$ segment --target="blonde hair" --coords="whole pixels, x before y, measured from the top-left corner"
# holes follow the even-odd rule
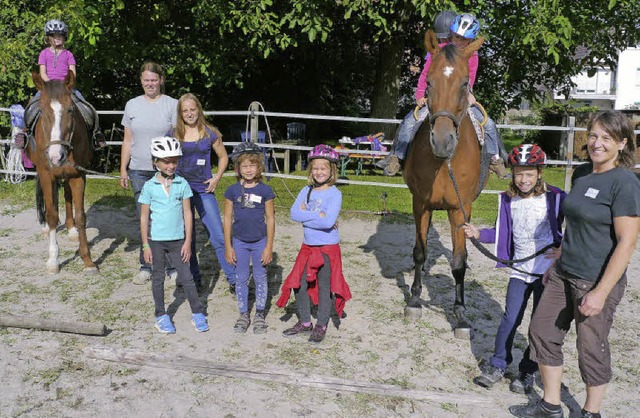
[[[308,162],[308,173],[307,184],[313,186],[319,186],[313,178],[312,173],[312,166],[315,160],[321,160],[325,161],[330,164],[330,175],[328,180],[324,184],[331,186],[335,184],[338,178],[337,171],[337,164],[328,160],[324,158],[315,158]]]
[[[240,173],[240,165],[245,161],[249,161],[249,162],[257,165],[257,171],[255,179],[258,181],[262,181],[262,174],[265,170],[265,166],[264,159],[263,155],[254,153],[247,153],[239,155],[234,164],[237,179],[239,180],[243,179]]]
[[[177,105],[177,114],[178,114],[176,126],[174,130],[174,135],[181,143],[184,139],[185,131],[185,126],[184,121],[181,115],[182,111],[182,104],[188,100],[193,100],[196,105],[198,113],[197,126],[200,139],[206,137],[206,128],[208,128],[222,141],[222,135],[218,129],[207,122],[201,103],[195,95],[191,93],[186,93],[179,98]]]
[[[53,41],[54,35],[45,35],[44,39],[44,43],[45,43],[47,47],[53,47]],[[59,35],[61,35],[63,39],[63,43],[62,46],[64,49],[64,45],[67,39],[67,35],[66,35],[63,33],[59,33]]]

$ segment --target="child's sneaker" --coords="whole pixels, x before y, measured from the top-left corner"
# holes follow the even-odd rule
[[[254,318],[253,333],[256,334],[263,334],[267,332],[268,325],[267,324],[265,320],[264,313],[262,312],[256,312]]]
[[[192,322],[198,332],[205,332],[209,330],[207,320],[204,314],[200,313],[195,313],[197,314],[192,314]]]
[[[295,336],[299,334],[309,334],[313,329],[313,324],[306,326],[300,321],[299,321],[292,327],[284,330],[283,332],[283,336],[286,337],[291,337]]]
[[[176,332],[175,328],[170,319],[169,315],[165,314],[156,318],[155,326],[157,330],[164,334],[172,334]]]
[[[327,326],[320,326],[316,325],[311,334],[308,340],[311,343],[318,343],[322,342],[325,336],[327,330]]]
[[[491,388],[492,386],[503,378],[505,371],[494,366],[489,363],[486,368],[482,373],[482,374],[474,379],[474,383],[486,388]]]
[[[250,317],[248,312],[244,312],[246,313],[241,314],[237,320],[234,326],[234,329],[235,333],[246,333],[251,322]]]

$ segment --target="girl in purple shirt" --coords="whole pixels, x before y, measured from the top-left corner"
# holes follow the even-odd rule
[[[64,22],[57,20],[50,20],[45,25],[44,31],[45,33],[45,43],[49,46],[40,52],[38,61],[40,74],[42,78],[45,82],[52,80],[64,80],[68,72],[71,71],[76,75],[76,62],[72,53],[63,47],[68,33],[68,28]]]

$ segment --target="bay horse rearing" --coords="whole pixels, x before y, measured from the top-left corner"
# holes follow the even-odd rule
[[[453,331],[457,337],[471,337],[471,328],[465,315],[464,288],[467,253],[464,233],[461,227],[471,216],[471,207],[480,190],[480,166],[481,148],[467,112],[469,88],[468,59],[480,47],[485,38],[480,38],[461,50],[450,44],[440,48],[435,35],[431,30],[425,34],[425,48],[433,56],[427,79],[427,103],[430,113],[413,140],[404,168],[403,177],[411,192],[416,234],[415,246],[413,252],[415,275],[411,290],[411,297],[407,307],[409,311],[421,308],[420,298],[422,290],[422,270],[427,257],[427,234],[434,210],[446,210],[451,228],[453,255],[450,265],[455,282],[455,298],[454,311],[457,321]],[[453,179],[459,191],[458,195]]]
[[[78,252],[84,263],[84,273],[96,273],[97,269],[91,258],[86,232],[86,216],[84,206],[84,195],[86,183],[86,173],[77,166],[88,167],[93,157],[93,147],[89,137],[85,122],[79,110],[74,104],[71,96],[75,78],[74,73],[69,71],[65,79],[45,82],[37,72],[32,73],[33,82],[40,93],[39,106],[40,114],[33,129],[35,139],[29,139],[26,151],[29,158],[35,165],[38,179],[36,197],[39,222],[44,225],[43,230],[48,232],[49,244],[49,256],[45,266],[49,273],[59,273],[58,247],[56,231],[59,222],[58,205],[58,184],[63,181],[66,216],[65,224],[71,239],[79,241],[79,248]]]

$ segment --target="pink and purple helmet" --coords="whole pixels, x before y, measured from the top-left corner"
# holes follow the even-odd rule
[[[309,153],[308,157],[308,161],[315,159],[325,159],[333,163],[338,163],[340,158],[338,153],[335,149],[330,146],[323,144],[319,144],[312,149]]]

